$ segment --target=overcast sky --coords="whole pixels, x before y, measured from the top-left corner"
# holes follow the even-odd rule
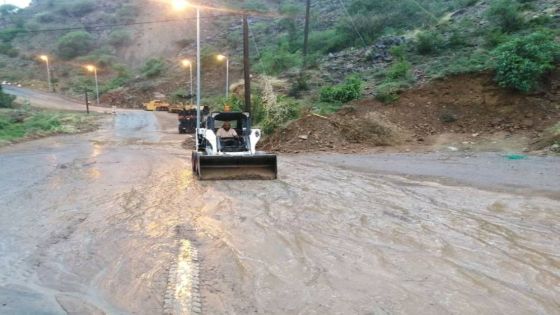
[[[4,4],[4,3],[8,4],[12,4],[17,6],[20,7],[24,7],[28,6],[31,1],[32,0],[0,0],[0,4]]]

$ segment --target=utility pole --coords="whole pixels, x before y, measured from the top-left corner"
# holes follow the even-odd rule
[[[251,77],[250,62],[249,39],[249,34],[248,17],[246,13],[243,16],[243,46],[244,54],[243,58],[244,62],[244,72],[245,94],[245,111],[251,113]]]
[[[88,91],[87,86],[84,90],[85,91],[85,95],[86,111],[88,115],[89,113],[89,104],[88,95]]]
[[[305,70],[307,66],[308,45],[309,34],[310,22],[310,14],[311,0],[307,0],[306,5],[306,15],[304,33],[304,37],[303,58],[303,70]]]

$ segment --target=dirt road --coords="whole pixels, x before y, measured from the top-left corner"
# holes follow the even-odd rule
[[[392,156],[351,156],[345,155],[281,156],[279,181],[197,182],[190,173],[189,153],[180,147],[184,137],[176,134],[174,117],[169,114],[125,110],[109,120],[101,130],[90,134],[49,138],[0,149],[0,314],[337,314],[560,314],[560,159],[535,157],[522,161],[506,161],[501,156],[489,154],[465,157],[458,153]]]
[[[21,101],[30,101],[35,107],[57,109],[73,111],[86,111],[85,100],[83,102],[79,102],[76,100],[56,94],[12,86],[5,85],[3,88],[4,92],[16,96]],[[90,111],[101,112],[110,112],[112,108],[101,107],[90,105],[89,107]],[[90,104],[95,104],[95,99],[94,96],[89,100]]]

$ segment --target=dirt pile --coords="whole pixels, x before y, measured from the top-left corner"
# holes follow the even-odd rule
[[[412,144],[430,143],[430,138],[444,134],[454,134],[472,137],[502,133],[507,137],[514,135],[523,135],[535,142],[546,135],[545,131],[560,120],[560,71],[551,75],[545,88],[540,92],[529,95],[503,89],[495,84],[491,74],[464,75],[438,80],[417,88],[404,92],[397,101],[391,104],[385,104],[373,99],[361,100],[345,106],[337,113],[329,117],[310,115],[292,123],[267,139],[263,147],[268,150],[286,152],[295,152],[333,150],[337,151],[363,149],[380,145],[390,145],[405,142]]]
[[[354,152],[370,146],[379,146],[395,144],[399,142],[399,129],[390,124],[376,112],[360,117],[355,115],[351,107],[335,115],[326,117],[314,114],[310,114],[290,124],[275,134],[265,139],[262,146],[263,150],[291,153],[314,151],[343,151]]]
[[[413,135],[413,139],[422,141],[425,137],[442,133],[454,133],[485,134],[497,132],[517,133],[527,131],[541,132],[559,120],[560,114],[560,72],[552,75],[546,89],[537,94],[527,95],[500,88],[494,82],[491,74],[467,75],[457,76],[436,81],[421,87],[403,93],[398,101],[393,104],[386,105],[373,100],[364,100],[354,105],[365,111],[374,111],[382,113],[392,122],[403,128],[410,130]]]

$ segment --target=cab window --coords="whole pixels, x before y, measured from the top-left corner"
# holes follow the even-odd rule
[[[226,121],[215,121],[215,123],[214,127],[217,129],[221,128],[225,122]],[[238,129],[238,121],[229,121],[232,129]]]

